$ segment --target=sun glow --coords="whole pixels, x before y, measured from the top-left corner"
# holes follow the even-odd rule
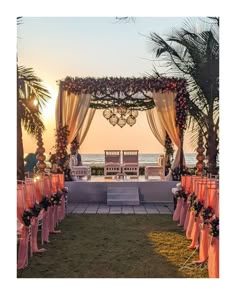
[[[46,125],[48,121],[54,121],[55,119],[55,108],[57,96],[58,94],[58,90],[54,87],[50,85],[46,84],[46,88],[47,88],[49,92],[51,97],[45,105],[42,110],[42,115],[43,121],[44,121]]]

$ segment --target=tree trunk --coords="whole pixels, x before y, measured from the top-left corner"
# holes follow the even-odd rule
[[[214,129],[214,125],[213,120],[209,120],[208,139],[207,141],[208,145],[208,173],[210,173],[214,175],[217,174],[217,159],[216,161],[217,155],[217,138],[216,133]]]
[[[19,82],[19,78],[18,65],[17,68],[17,180],[23,180],[25,179],[24,168],[24,152],[23,147],[22,130],[21,126],[22,116],[22,107],[20,103],[19,104],[20,95],[19,91],[20,87]]]
[[[184,160],[183,147],[183,141],[184,133],[183,129],[180,129],[180,139],[181,143],[180,158],[180,167],[181,175],[184,167],[183,158]]]
[[[23,148],[22,131],[21,125],[22,111],[19,102],[17,102],[17,180],[24,180],[25,177],[24,172],[24,152]]]

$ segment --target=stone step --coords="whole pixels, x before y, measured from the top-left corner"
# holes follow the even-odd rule
[[[108,185],[107,192],[108,193],[135,193],[139,190],[138,189],[137,187],[117,187],[111,186],[109,187]]]
[[[128,205],[132,206],[133,205],[138,205],[140,204],[139,197],[139,192],[137,187],[122,187],[108,186],[107,191],[107,205],[124,205],[122,206]]]

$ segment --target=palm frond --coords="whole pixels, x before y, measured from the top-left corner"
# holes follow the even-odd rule
[[[21,108],[21,119],[24,127],[27,132],[31,134],[36,134],[39,129],[44,130],[44,125],[41,119],[41,114],[42,106],[47,102],[50,97],[49,91],[42,84],[42,80],[34,74],[33,68],[26,68],[22,66],[17,66],[17,88],[18,90],[17,101]],[[36,108],[32,103],[35,98],[38,100],[38,107]]]
[[[49,92],[46,87],[43,86],[42,81],[40,78],[35,75],[33,69],[31,68],[26,68],[22,66],[19,66],[17,71],[18,75],[17,84],[18,82],[19,96],[21,96],[17,99],[29,99],[33,97],[31,96],[35,96],[35,98],[37,98],[39,104],[39,108],[43,108],[41,107],[50,99],[50,95]]]

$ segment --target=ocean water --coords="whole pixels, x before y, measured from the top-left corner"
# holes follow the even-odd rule
[[[105,162],[105,159],[104,154],[81,154],[82,161],[83,165],[96,166],[103,166]],[[159,158],[160,154],[139,154],[139,164],[140,166],[155,165],[157,164],[158,156]],[[185,154],[185,158],[187,166],[190,167],[195,166],[196,162],[197,162],[196,158],[196,154]]]
[[[104,154],[81,154],[82,162],[83,165],[94,166],[104,166],[105,162],[105,158]],[[156,153],[158,154],[139,154],[139,165],[141,166],[156,165],[160,154]],[[190,167],[194,167],[197,161],[196,158],[196,154],[192,153],[188,153],[190,154],[185,154],[185,158],[187,166]],[[49,164],[48,160],[50,155],[46,154],[46,163]],[[26,156],[27,154],[23,155]]]

